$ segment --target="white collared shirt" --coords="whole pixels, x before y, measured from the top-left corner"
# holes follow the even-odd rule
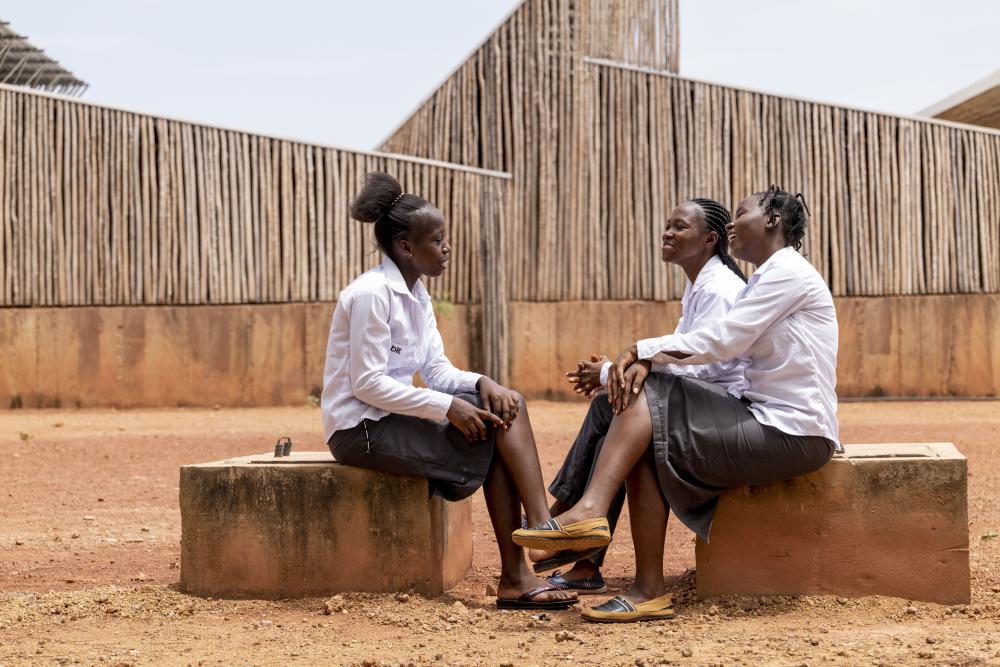
[[[409,415],[439,422],[444,422],[454,393],[474,392],[481,375],[456,369],[444,354],[442,339],[437,327],[430,296],[420,280],[416,282],[411,293],[398,267],[386,256],[380,265],[359,276],[341,292],[333,315],[328,343],[321,404],[326,440],[336,431],[352,428],[365,419],[378,420],[390,413]],[[428,388],[413,387],[412,376],[418,370]]]
[[[815,268],[793,249],[787,247],[776,252],[752,275],[727,316],[692,332],[638,341],[639,358],[681,364],[702,364],[737,358],[747,359],[743,381],[729,388],[730,394],[751,400],[751,409],[758,421],[792,435],[821,436],[839,443],[839,429],[837,417],[836,368],[838,345],[837,316],[829,289]],[[676,352],[692,355],[681,361],[663,353]]]
[[[713,255],[700,270],[694,282],[688,281],[682,299],[682,314],[675,329],[674,334],[683,334],[703,327],[727,314],[746,285],[739,277],[720,260],[718,256]],[[680,366],[655,362],[650,369],[654,372],[667,372],[721,385],[727,388],[744,380],[743,368],[744,362],[738,358],[712,363]],[[605,387],[611,362],[606,362],[602,368],[600,378],[601,385]]]

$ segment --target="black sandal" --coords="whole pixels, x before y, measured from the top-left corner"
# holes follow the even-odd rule
[[[605,547],[595,547],[590,549],[586,549],[581,551],[569,550],[562,551],[552,558],[545,559],[533,564],[533,571],[538,574],[566,565],[598,555]]]
[[[559,587],[551,586],[541,586],[528,591],[515,599],[503,598],[498,597],[496,601],[496,608],[501,609],[556,610],[563,610],[577,604],[579,600],[575,598],[560,600],[535,601],[534,598],[543,593],[552,591],[559,592]]]

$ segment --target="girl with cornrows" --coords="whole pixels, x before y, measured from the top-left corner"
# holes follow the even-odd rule
[[[717,201],[706,198],[696,198],[682,204],[671,212],[661,237],[661,260],[681,266],[688,280],[682,299],[682,315],[673,333],[681,334],[698,329],[726,315],[746,283],[746,279],[729,254],[727,226],[731,220],[730,212]],[[576,370],[567,374],[578,393],[594,397],[574,443],[549,490],[555,499],[549,511],[556,515],[573,506],[583,495],[612,420],[613,408],[606,393],[596,393],[606,385],[611,362],[592,357],[592,362],[580,361]],[[548,578],[549,582],[566,590],[574,590],[581,594],[597,594],[607,589],[600,571],[607,549],[598,547],[584,552],[572,551],[557,552],[530,550],[529,559],[536,562],[534,569],[541,572],[577,561],[565,575],[558,572]],[[676,367],[659,364],[652,364],[653,372],[669,371],[677,375],[717,384],[726,389],[743,380],[742,364],[738,359],[724,362]],[[621,486],[609,508],[608,519],[612,535],[625,501],[625,489]],[[627,370],[625,374],[632,378],[634,371]]]
[[[530,548],[581,548],[606,544],[610,539],[604,518],[621,483],[626,482],[636,563],[636,578],[629,591],[583,613],[588,621],[619,622],[672,617],[671,597],[665,594],[662,566],[668,510],[707,542],[719,494],[727,488],[748,484],[765,484],[808,473],[826,464],[838,446],[837,400],[835,395],[838,328],[832,297],[820,274],[798,253],[806,229],[808,210],[802,197],[773,186],[740,202],[728,231],[733,255],[758,267],[728,315],[694,331],[639,341],[624,351],[613,364],[609,381],[609,398],[615,413],[589,485],[580,502],[547,523],[514,532],[514,542]],[[679,365],[711,363],[746,358],[744,380],[726,391],[715,385],[666,373],[646,374],[653,361]],[[644,392],[632,393],[633,386],[644,379]]]
[[[496,603],[499,608],[564,609],[576,603],[576,593],[562,591],[535,576],[527,566],[522,549],[513,543],[511,533],[519,525],[522,505],[533,525],[550,519],[533,432],[522,396],[480,374],[457,370],[445,356],[429,295],[420,278],[439,276],[447,269],[450,253],[445,220],[438,209],[416,194],[404,194],[397,180],[386,173],[371,173],[351,209],[353,219],[374,224],[375,238],[384,255],[381,265],[360,275],[340,293],[333,317],[328,344],[321,405],[327,442],[337,462],[384,472],[422,476],[429,479],[431,493],[452,501],[468,497],[482,485],[500,552],[501,574]],[[413,374],[419,370],[427,388],[412,386]]]

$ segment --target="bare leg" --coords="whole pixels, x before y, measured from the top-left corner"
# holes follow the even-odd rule
[[[635,581],[625,594],[635,601],[643,601],[660,597],[666,593],[663,576],[664,545],[669,511],[661,490],[656,472],[651,448],[647,448],[646,452],[628,475],[626,482],[636,566]]]
[[[497,434],[497,447],[521,499],[530,526],[541,524],[552,517],[546,504],[546,495],[536,446],[526,404],[520,397],[520,409],[509,430],[499,430]],[[513,530],[520,527],[520,516],[518,512],[518,523]]]
[[[513,543],[511,536],[512,532],[520,527],[520,516],[521,500],[512,476],[503,458],[495,456],[484,485],[484,494],[499,549],[501,561],[501,577],[497,596],[505,598],[516,598],[525,592],[537,587],[547,585],[545,581],[534,575],[525,561],[522,548]],[[560,591],[543,593],[534,598],[539,601],[565,599],[575,599],[575,593]]]
[[[588,488],[578,503],[558,517],[563,525],[587,519],[607,516],[611,502],[629,474],[649,447],[652,437],[652,423],[644,392],[640,392],[627,410],[614,417]]]

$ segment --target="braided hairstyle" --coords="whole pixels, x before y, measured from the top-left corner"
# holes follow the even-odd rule
[[[718,238],[715,245],[715,252],[725,266],[732,270],[742,281],[747,282],[747,278],[737,265],[735,261],[728,251],[728,232],[726,228],[732,219],[729,210],[715,200],[707,198],[696,198],[689,200],[702,210],[708,230],[716,232]]]
[[[766,213],[769,222],[773,222],[775,215],[780,215],[787,247],[788,245],[800,251],[807,226],[810,213],[804,197],[801,193],[792,194],[772,184],[766,192],[760,193],[759,203]]]
[[[350,210],[351,218],[364,223],[374,223],[376,240],[379,247],[384,253],[395,261],[393,250],[394,241],[409,236],[412,225],[419,216],[418,212],[432,204],[414,194],[404,194],[401,186],[395,178],[384,172],[372,172],[367,175],[365,185],[352,204]]]

